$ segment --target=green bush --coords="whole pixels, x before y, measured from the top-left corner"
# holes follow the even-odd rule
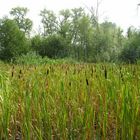
[[[63,58],[67,56],[67,48],[68,44],[66,42],[64,38],[58,35],[50,35],[49,37],[45,38],[43,38],[41,46],[39,49],[39,54],[44,57],[47,56],[50,58]]]
[[[43,58],[35,52],[30,52],[25,55],[21,55],[21,56],[16,58],[14,62],[16,64],[32,65],[36,65],[51,64],[65,64],[69,63],[67,64],[77,63],[79,63],[74,60],[75,59],[70,58],[56,59],[51,59],[47,57],[43,57]]]
[[[136,32],[134,29],[133,33],[131,30],[131,36],[129,35],[123,49],[122,50],[120,56],[120,60],[127,63],[136,63],[139,58],[140,60],[140,32],[136,30]]]

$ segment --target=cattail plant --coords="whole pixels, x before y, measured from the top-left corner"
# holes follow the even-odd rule
[[[93,64],[59,64],[57,65],[51,65],[35,66],[27,66],[15,65],[9,70],[10,66],[4,65],[4,70],[0,69],[0,140],[23,139],[30,140],[57,139],[88,140],[92,139],[103,140],[110,140],[114,139],[119,140],[121,139],[140,140],[140,104],[139,100],[140,94],[140,65],[131,66],[127,65]]]

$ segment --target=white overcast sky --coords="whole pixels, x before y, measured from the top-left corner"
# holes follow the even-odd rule
[[[41,9],[46,8],[52,10],[53,10],[56,12],[62,9],[80,7],[80,6],[84,7],[84,5],[87,5],[88,7],[95,6],[96,0],[0,0],[0,18],[8,14],[11,9],[12,8],[18,6],[26,7],[30,10],[28,16],[33,20],[34,24],[34,29],[37,29],[40,23],[40,21],[39,14]],[[139,27],[140,25],[140,6],[138,11],[137,9],[137,4],[140,3],[140,0],[102,0],[102,2],[99,8],[100,17],[100,21],[102,21],[105,19],[114,22],[119,26],[125,30],[130,26],[132,25],[136,27]]]

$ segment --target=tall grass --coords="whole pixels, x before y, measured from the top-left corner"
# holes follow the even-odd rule
[[[1,69],[0,73],[0,139],[14,140],[14,139],[37,140],[52,140],[56,139],[73,140],[91,140],[89,139],[102,140],[122,139],[136,140],[140,140],[140,88],[140,66],[132,65],[123,66],[113,65],[75,64],[65,64],[61,65],[55,64],[57,65],[33,66],[12,66],[14,67],[5,66],[6,71]]]

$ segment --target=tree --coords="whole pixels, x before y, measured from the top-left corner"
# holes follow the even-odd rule
[[[28,9],[24,7],[14,7],[16,8],[12,8],[12,11],[11,9],[10,13],[14,18],[14,19],[16,22],[19,28],[23,31],[28,35],[29,35],[31,30],[32,30],[32,25],[33,25],[32,21],[28,18],[26,16],[28,12]]]
[[[41,11],[40,14],[40,15],[42,18],[41,22],[42,22],[44,30],[44,36],[52,35],[53,34],[57,32],[57,27],[58,29],[57,24],[58,26],[57,18],[54,13],[54,12],[50,10],[45,9]]]
[[[78,49],[79,51],[78,45],[79,47],[79,39],[80,39],[79,35],[78,31],[79,33],[79,22],[81,18],[84,14],[84,9],[80,7],[81,8],[75,8],[71,10],[72,12],[71,17],[72,19],[71,24],[72,22],[71,26],[71,30],[72,44],[74,51],[74,57],[79,59],[79,53]]]
[[[71,20],[71,11],[68,9],[64,10],[61,10],[59,13],[59,24],[58,33],[64,40],[65,38],[65,41],[67,45],[67,50],[70,57],[71,55],[71,44],[72,40],[71,31],[71,23],[72,25]]]
[[[29,49],[29,45],[27,39],[25,38],[25,34],[21,31],[14,20],[7,19],[3,19],[0,23],[0,58],[4,60],[11,60],[11,59],[16,57],[22,54],[23,53],[27,53]]]
[[[116,26],[117,25],[113,23],[108,21],[106,21],[101,24],[100,25],[100,32],[97,34],[102,34],[102,36],[104,39],[103,43],[104,42],[102,45],[105,47],[101,47],[102,53],[104,53],[99,55],[103,57],[103,58],[101,59],[111,61],[113,62],[117,60],[118,58],[117,59],[119,52],[120,54],[120,50],[122,49],[123,40],[122,29]],[[106,54],[106,59],[104,55],[104,54]]]
[[[93,35],[93,29],[91,25],[91,22],[89,16],[85,14],[85,15],[82,16],[78,23],[79,24],[78,27],[79,43],[80,46],[77,48],[79,48],[78,52],[79,52],[81,56],[79,57],[82,59],[86,62],[90,56],[91,47],[91,43],[90,43],[92,39]]]
[[[70,37],[70,28],[71,24],[70,20],[71,14],[70,10],[66,9],[67,10],[61,10],[59,13],[60,17],[59,18],[59,31],[60,35],[66,39]]]

